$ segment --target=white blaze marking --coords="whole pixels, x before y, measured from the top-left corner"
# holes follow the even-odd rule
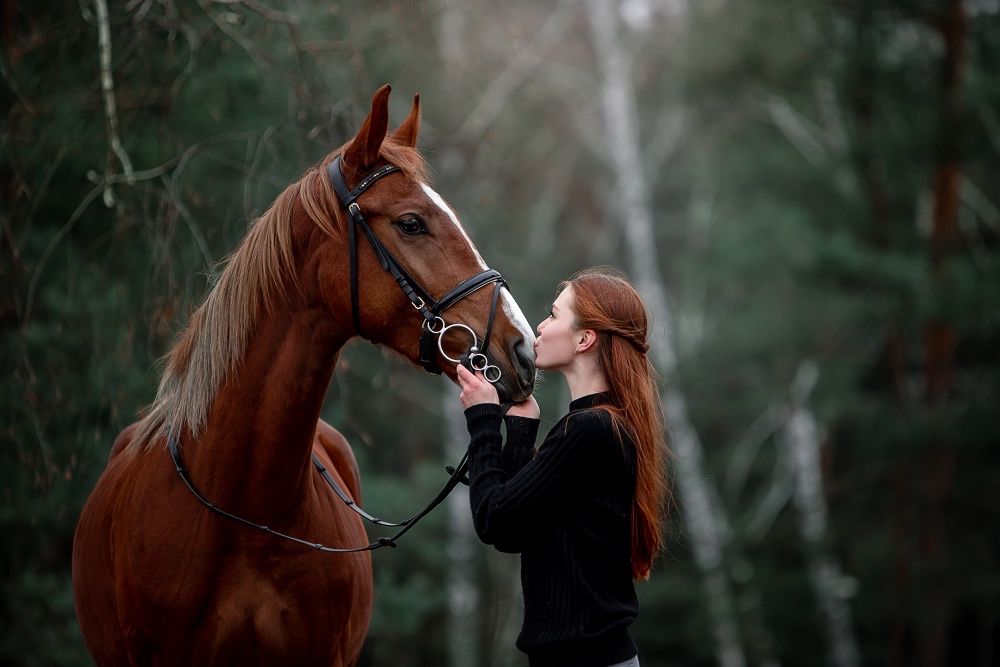
[[[488,267],[480,254],[461,224],[454,212],[439,194],[426,184],[421,183],[421,186],[430,199],[444,212],[457,228],[468,243],[470,248],[474,253],[482,270],[485,271]]]
[[[535,336],[533,331],[516,301],[506,288],[502,288],[503,306],[504,311],[510,320],[518,330],[522,332],[525,344],[530,347],[534,345]]]
[[[525,344],[529,346],[533,345],[535,338],[533,331],[516,301],[506,288],[501,288],[502,302],[503,309],[509,320],[523,335]],[[426,184],[421,183],[422,188],[435,205],[441,209],[453,223],[468,243],[479,263],[481,270],[488,270],[487,265],[461,224],[457,216],[440,195]]]

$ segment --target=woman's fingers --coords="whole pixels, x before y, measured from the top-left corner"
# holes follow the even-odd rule
[[[457,365],[456,372],[461,389],[460,400],[465,408],[481,403],[498,403],[498,398],[496,390],[485,378],[482,372],[473,373],[463,366]]]
[[[457,375],[460,383],[463,388],[467,385],[474,385],[478,379],[479,382],[486,382],[483,373],[478,371],[474,373],[470,372],[466,367],[461,364],[456,365],[457,371]]]

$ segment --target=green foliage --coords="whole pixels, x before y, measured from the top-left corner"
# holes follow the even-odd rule
[[[817,665],[827,653],[825,623],[816,603],[794,508],[787,501],[767,523],[757,520],[762,502],[787,473],[776,432],[758,439],[743,478],[736,479],[753,424],[770,409],[786,405],[795,373],[805,359],[817,363],[820,378],[807,404],[823,428],[823,469],[829,528],[823,546],[839,561],[863,664],[936,664],[928,638],[944,634],[946,663],[974,664],[995,641],[1000,566],[996,549],[1000,383],[1000,106],[998,13],[968,7],[957,109],[947,107],[942,3],[868,1],[851,3],[753,1],[691,4],[679,15],[656,9],[651,31],[621,29],[631,51],[660,266],[670,293],[678,366],[665,383],[683,391],[732,530],[725,556],[742,641],[751,664]],[[136,174],[130,184],[109,145],[92,3],[20,2],[3,34],[0,229],[0,406],[0,529],[5,538],[0,554],[0,664],[89,664],[73,615],[69,568],[74,525],[117,434],[155,394],[161,357],[252,220],[289,182],[355,131],[378,84],[394,84],[393,119],[400,120],[411,91],[423,94],[422,143],[442,194],[452,203],[489,264],[505,274],[530,322],[539,322],[558,282],[581,267],[608,262],[629,269],[599,116],[600,102],[582,5],[557,9],[545,3],[326,3],[109,2],[114,81],[121,139]],[[323,413],[355,446],[369,511],[390,518],[409,515],[440,487],[446,461],[441,404],[456,390],[367,345],[351,344],[342,357]],[[376,606],[362,665],[433,665],[447,660],[447,517],[439,510],[398,548],[375,554]],[[681,517],[675,517],[669,552],[639,591],[643,614],[633,627],[644,665],[709,665],[717,662],[704,586]],[[497,578],[511,562],[482,548],[475,568],[484,608],[483,656],[514,641],[499,629]],[[960,175],[954,236],[934,269],[935,179],[953,156]],[[928,339],[935,325],[951,334],[945,395],[929,392]],[[568,402],[558,376],[538,385],[545,432]],[[553,11],[574,12],[564,33],[534,37]],[[460,35],[445,34],[445,11],[462,13]],[[459,62],[447,62],[446,41],[465,48]]]

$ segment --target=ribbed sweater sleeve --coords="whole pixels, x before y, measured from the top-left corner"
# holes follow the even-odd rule
[[[500,449],[499,408],[492,410],[477,404],[466,411],[467,423],[472,440],[469,452],[470,482],[470,503],[476,530],[481,540],[504,551],[520,550],[518,546],[532,526],[547,514],[565,493],[573,471],[572,460],[575,452],[589,441],[588,429],[573,426],[586,420],[570,419],[557,425],[539,448],[536,454],[513,475],[504,468]]]
[[[507,438],[501,453],[502,466],[507,473],[512,476],[527,464],[533,457],[535,452],[534,445],[541,420],[524,417],[506,415],[503,420],[506,427]]]

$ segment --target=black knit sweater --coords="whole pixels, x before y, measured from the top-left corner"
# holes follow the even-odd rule
[[[534,446],[539,420],[503,416],[497,404],[478,404],[465,410],[470,436],[470,501],[478,537],[501,551],[521,554],[521,574],[524,603],[524,621],[516,646],[527,654],[531,666],[601,667],[629,659],[637,653],[627,629],[639,612],[631,575],[630,554],[630,518],[635,485],[634,445],[623,433],[624,443],[616,438],[608,411],[594,407],[607,400],[606,394],[592,394],[570,402],[570,411],[554,425],[536,452]],[[501,449],[500,421],[506,421],[508,441]]]

